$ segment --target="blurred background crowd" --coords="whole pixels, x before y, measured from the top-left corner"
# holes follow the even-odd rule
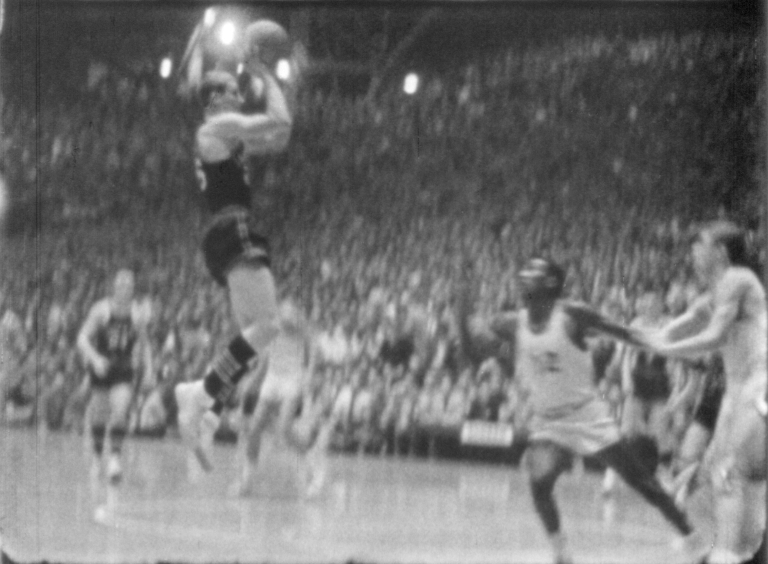
[[[765,225],[760,187],[765,185],[761,131],[765,98],[762,35],[752,26],[729,24],[638,32],[575,30],[561,37],[467,50],[459,61],[420,70],[418,92],[405,95],[400,78],[385,84],[373,99],[335,84],[307,85],[300,94],[290,148],[270,164],[265,191],[255,195],[264,231],[272,242],[274,269],[281,293],[299,300],[319,330],[320,361],[313,386],[340,415],[335,445],[340,448],[376,452],[430,452],[429,437],[473,419],[514,424],[521,409],[509,374],[514,358],[488,359],[467,338],[466,325],[516,304],[515,269],[531,254],[545,252],[567,267],[568,294],[627,324],[641,313],[640,297],[652,293],[671,311],[681,311],[698,292],[687,259],[689,228],[698,221],[727,216],[750,228],[760,260],[765,260]],[[77,429],[82,424],[85,368],[75,348],[76,335],[92,303],[109,293],[111,280],[120,266],[136,269],[138,298],[151,312],[151,340],[158,384],[139,393],[133,420],[134,431],[161,434],[174,426],[173,383],[202,377],[214,350],[234,335],[225,294],[208,278],[198,248],[204,217],[196,192],[191,140],[201,109],[178,96],[175,84],[159,77],[156,54],[183,47],[186,37],[171,26],[126,34],[123,60],[106,58],[90,34],[6,53],[4,83],[2,168],[11,196],[0,285],[4,417],[7,424],[37,424],[52,429]],[[595,345],[600,377],[611,367],[612,347]],[[609,374],[603,386],[621,401],[620,377]],[[472,304],[471,320],[463,319],[458,305],[463,294]],[[39,73],[24,73],[31,60],[43,68]]]

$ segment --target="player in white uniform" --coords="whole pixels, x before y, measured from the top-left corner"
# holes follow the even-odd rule
[[[127,432],[129,410],[136,390],[135,349],[138,344],[143,360],[144,376],[141,384],[152,387],[154,378],[151,349],[148,338],[147,328],[149,316],[134,299],[134,273],[124,268],[115,277],[113,294],[95,303],[90,310],[87,318],[78,336],[77,345],[88,366],[91,394],[88,410],[91,436],[95,457],[94,462],[95,478],[101,471],[105,439],[108,431],[111,452],[107,462],[107,474],[111,482],[117,482],[121,477],[120,455],[124,438]]]
[[[713,437],[701,466],[713,488],[716,529],[716,543],[707,560],[710,564],[737,564],[751,559],[758,549],[765,531],[766,513],[766,474],[765,423],[759,410],[766,394],[768,347],[768,328],[765,291],[756,275],[746,266],[746,244],[743,232],[731,222],[717,221],[702,228],[692,246],[692,256],[697,275],[707,290],[687,312],[670,323],[658,334],[648,334],[645,338],[648,346],[659,353],[671,357],[694,358],[711,351],[720,351],[725,373],[725,390]]]
[[[526,426],[528,439],[526,458],[534,504],[551,542],[556,562],[562,564],[571,562],[570,550],[560,528],[560,519],[553,495],[555,483],[558,477],[571,466],[574,455],[593,456],[614,469],[628,484],[662,512],[681,534],[687,536],[693,532],[685,514],[677,508],[653,474],[620,436],[619,428],[608,403],[599,393],[594,382],[593,357],[585,342],[588,337],[601,334],[630,343],[635,342],[629,329],[611,322],[585,306],[560,300],[564,282],[564,273],[560,267],[545,259],[532,259],[520,274],[524,306],[521,310],[498,315],[490,327],[499,343],[507,340],[516,348],[515,378],[525,397],[530,416]]]
[[[266,372],[258,393],[258,399],[253,413],[242,427],[239,439],[241,472],[233,493],[244,496],[251,490],[255,468],[258,461],[263,433],[276,416],[276,429],[278,438],[287,445],[303,455],[310,448],[312,436],[307,427],[296,425],[304,393],[308,389],[315,365],[315,334],[307,319],[293,302],[286,300],[281,303],[279,309],[279,333],[268,349]],[[314,483],[313,488],[320,487]]]

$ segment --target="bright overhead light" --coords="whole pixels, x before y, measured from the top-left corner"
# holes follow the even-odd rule
[[[222,44],[226,46],[230,46],[234,43],[236,34],[236,29],[235,24],[231,21],[226,21],[221,25],[219,32],[219,38]]]
[[[164,80],[170,77],[172,69],[172,61],[169,57],[165,57],[161,62],[160,67],[160,75]]]
[[[216,16],[216,12],[214,8],[209,8],[205,11],[204,20],[204,25],[207,27],[211,27],[215,22]]]
[[[417,92],[419,84],[419,78],[417,74],[413,73],[409,73],[404,80],[403,89],[406,94],[411,95],[415,94]]]
[[[282,59],[278,61],[276,68],[276,76],[281,80],[285,81],[289,79],[291,74],[291,70],[290,63],[286,59]]]

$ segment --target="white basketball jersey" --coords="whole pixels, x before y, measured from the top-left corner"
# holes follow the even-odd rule
[[[560,305],[556,305],[547,326],[541,333],[535,334],[529,328],[528,310],[521,310],[517,329],[516,362],[516,378],[530,392],[530,399],[533,409],[540,414],[557,413],[582,406],[589,401],[597,398],[594,383],[592,356],[590,350],[582,350],[573,343],[566,329],[567,315]]]

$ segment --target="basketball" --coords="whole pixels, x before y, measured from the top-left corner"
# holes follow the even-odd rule
[[[271,20],[259,20],[249,25],[245,32],[247,49],[246,58],[256,57],[263,63],[269,67],[274,67],[280,59],[289,58],[292,52],[292,44],[289,35],[281,25]]]

